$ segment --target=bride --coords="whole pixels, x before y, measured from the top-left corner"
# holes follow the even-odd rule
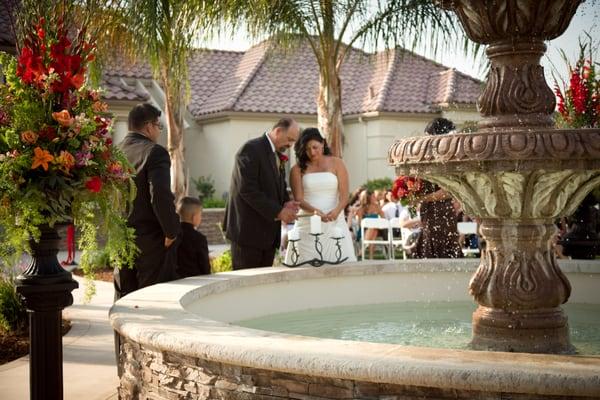
[[[300,203],[301,210],[294,227],[299,235],[300,240],[296,242],[296,248],[299,254],[298,263],[319,257],[315,249],[314,237],[310,235],[310,219],[306,216],[319,215],[322,220],[321,228],[322,234],[319,239],[322,244],[323,259],[327,261],[336,261],[336,241],[331,238],[334,234],[344,236],[340,241],[342,253],[341,259],[348,257],[347,262],[356,261],[352,239],[343,212],[348,200],[348,173],[343,161],[339,158],[332,156],[325,140],[317,128],[306,128],[302,133],[294,148],[296,156],[297,164],[292,167],[290,174],[290,182],[294,200]],[[288,265],[292,264],[291,242],[289,241],[285,261]]]

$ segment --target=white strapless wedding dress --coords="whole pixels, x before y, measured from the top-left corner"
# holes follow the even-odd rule
[[[330,172],[318,172],[303,175],[302,180],[304,195],[304,200],[314,207],[326,213],[334,209],[338,203],[338,180],[336,175]],[[342,259],[347,257],[346,263],[356,261],[352,237],[347,225],[343,210],[335,221],[329,222],[322,222],[322,233],[319,237],[322,247],[323,260],[334,262],[337,258],[336,252],[337,248],[335,240],[331,238],[333,227],[339,227],[343,235],[343,239],[339,240],[342,253]],[[296,243],[296,249],[299,254],[298,263],[320,257],[315,249],[314,236],[310,236],[310,217],[302,217],[297,219],[294,227],[298,230],[300,238]],[[292,265],[292,259],[291,242],[289,242],[286,253],[285,264]],[[300,211],[299,216],[307,215],[306,211]]]

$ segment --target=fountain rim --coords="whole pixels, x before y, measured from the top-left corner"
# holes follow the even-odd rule
[[[329,339],[283,334],[251,329],[203,317],[186,310],[185,305],[202,297],[248,286],[302,279],[312,279],[392,273],[432,272],[422,266],[422,260],[407,260],[401,265],[386,261],[347,264],[343,267],[302,268],[292,269],[280,267],[251,269],[190,278],[152,286],[134,292],[117,301],[109,311],[111,325],[123,336],[148,347],[222,363],[296,374],[381,383],[434,387],[447,387],[459,390],[504,391],[508,388],[515,392],[549,395],[574,394],[586,396],[596,395],[600,390],[600,357],[492,352],[431,348]],[[475,269],[475,265],[469,266],[468,260],[444,260],[444,268],[435,271],[456,272],[457,268]],[[573,272],[591,273],[594,266],[578,261]]]
[[[503,163],[519,163],[521,170],[541,169],[560,170],[570,167],[578,169],[600,169],[600,146],[593,144],[600,134],[600,128],[560,129],[546,127],[537,129],[520,128],[489,130],[465,133],[453,133],[445,135],[423,135],[399,138],[393,143],[389,151],[387,160],[389,165],[397,168],[416,167],[426,167],[448,171],[450,167],[465,171],[473,165],[480,165],[484,163],[493,163],[497,165],[496,170],[503,170]]]

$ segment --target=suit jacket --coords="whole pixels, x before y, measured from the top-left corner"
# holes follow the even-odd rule
[[[133,207],[128,216],[128,225],[135,229],[136,237],[136,243],[141,251],[135,264],[137,283],[137,289],[173,278],[176,259],[176,246],[172,245],[167,251],[164,246],[165,237],[175,238],[179,234],[180,228],[179,218],[175,211],[174,198],[170,186],[170,158],[165,148],[155,143],[143,135],[135,132],[130,132],[124,139],[119,146],[136,171],[136,175],[134,179],[137,191]],[[122,282],[127,285],[132,282]],[[128,274],[123,273],[123,278]]]
[[[253,247],[263,249],[278,247],[280,242],[281,222],[276,218],[284,203],[290,199],[287,194],[284,174],[277,166],[276,155],[273,151],[266,134],[245,143],[236,155],[231,181],[230,193],[225,215],[224,228],[228,239],[242,246]]]
[[[212,273],[209,259],[209,251],[206,236],[196,230],[192,224],[181,221],[181,242],[178,247],[177,254],[178,261],[176,270],[178,278],[182,278],[199,275],[208,274]]]

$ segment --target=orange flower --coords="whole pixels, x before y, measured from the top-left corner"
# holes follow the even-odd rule
[[[39,146],[34,149],[34,156],[32,165],[30,169],[35,169],[41,166],[47,172],[49,162],[53,161],[54,157],[46,150],[41,149]]]
[[[38,134],[30,130],[28,130],[21,133],[21,141],[27,144],[33,144],[37,141],[38,137]]]
[[[75,159],[73,155],[67,151],[61,151],[59,156],[55,159],[67,173],[75,164]]]
[[[74,122],[74,118],[71,117],[67,109],[59,112],[53,112],[52,115],[53,119],[57,121],[61,126],[67,127],[71,126]]]
[[[106,112],[108,109],[108,105],[105,103],[100,101],[96,101],[92,104],[92,108],[95,113],[97,113]]]

